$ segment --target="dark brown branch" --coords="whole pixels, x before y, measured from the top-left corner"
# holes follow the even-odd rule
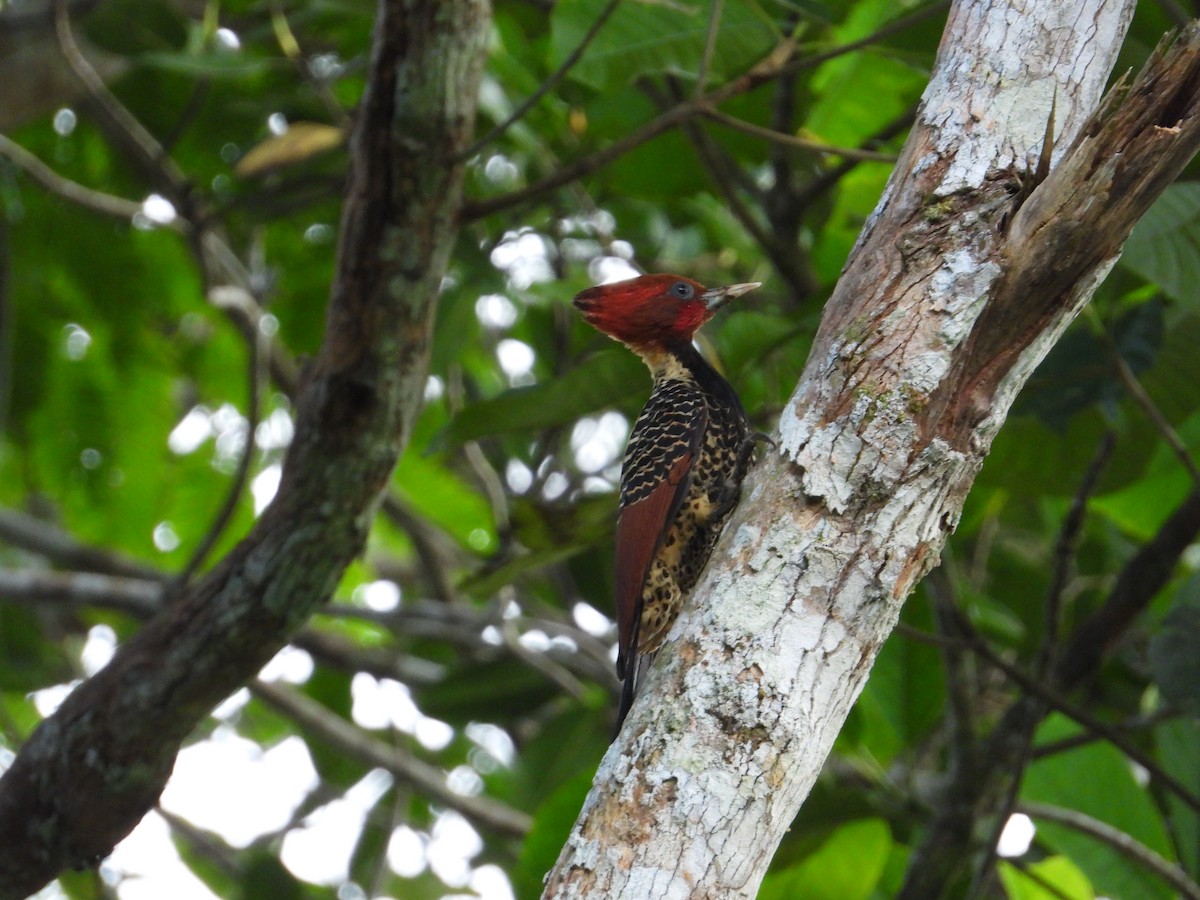
[[[0,601],[29,605],[55,604],[75,609],[89,608],[115,611],[142,620],[149,619],[162,610],[169,588],[163,581],[165,572],[153,579],[72,572],[0,568]],[[391,678],[406,684],[428,684],[438,681],[444,674],[443,666],[424,659],[404,655],[389,647],[364,647],[340,635],[307,626],[294,635],[290,644],[309,653],[318,662],[349,672],[367,672],[380,678]]]
[[[392,612],[378,613],[332,603],[316,611],[316,615],[336,619],[352,618],[375,623],[404,639],[425,638],[441,641],[460,648],[469,659],[491,658],[506,652],[521,660],[573,693],[576,686],[573,676],[564,682],[563,669],[616,690],[609,654],[609,644],[558,620],[522,615],[506,621],[497,611],[461,604],[447,605],[438,601],[407,603]],[[140,619],[149,619],[162,610],[170,585],[163,583],[165,573],[157,573],[153,579],[72,572],[0,568],[0,600],[20,604],[54,604],[75,608],[94,608],[118,612]],[[445,674],[444,666],[422,658],[404,655],[392,647],[366,647],[331,632],[308,626],[295,633],[290,644],[311,654],[319,662],[350,672],[360,671],[414,685],[438,682]],[[578,652],[542,659],[516,642],[514,635],[534,630],[572,640]],[[510,628],[510,638],[497,646],[482,639],[486,627]]]
[[[166,577],[161,571],[113,552],[97,548],[80,542],[62,530],[31,516],[12,510],[0,509],[0,541],[42,557],[57,565],[82,572],[90,572],[144,579],[160,580]]]
[[[1110,429],[1104,435],[1059,531],[1054,550],[1054,561],[1044,609],[1044,632],[1035,671],[1036,676],[1040,678],[1047,674],[1059,642],[1064,594],[1074,564],[1077,547],[1084,523],[1087,505],[1110,458],[1115,445],[1115,435]]]
[[[1075,562],[1076,550],[1085,521],[1087,505],[1113,450],[1115,439],[1112,431],[1106,431],[1083,478],[1060,528],[1054,551],[1054,562],[1044,607],[1044,630],[1039,649],[1033,664],[1033,683],[1041,682],[1047,677],[1059,643],[1064,593]],[[1023,720],[1027,728],[1022,735],[1012,735],[1009,746],[1020,740],[1022,745],[1014,765],[1005,773],[1008,783],[1005,797],[994,814],[991,836],[984,848],[983,856],[973,876],[969,897],[985,897],[994,877],[1000,838],[1015,807],[1024,773],[1033,758],[1034,727],[1045,715],[1044,711],[1039,715],[1029,715]],[[979,635],[973,635],[976,642],[980,641]]]
[[[1002,380],[1038,333],[1067,309],[1082,277],[1107,261],[1115,259],[1136,222],[1194,156],[1200,143],[1200,23],[1179,34],[1166,36],[1131,85],[1121,83],[1111,90],[1052,172],[1012,214],[1005,244],[1003,278],[959,352],[954,371],[933,396],[931,412],[951,422],[942,437],[958,447],[987,413]]]
[[[36,729],[0,780],[0,898],[22,897],[38,889],[63,868],[102,858],[153,806],[170,772],[180,743],[215,704],[258,671],[329,596],[347,564],[362,550],[374,509],[421,403],[434,307],[455,233],[453,225],[461,199],[462,167],[448,164],[469,141],[488,23],[487,6],[475,0],[382,0],[378,10],[371,63],[352,147],[352,170],[325,338],[314,369],[298,395],[296,432],[276,499],[237,548],[118,651],[108,666],[73,692],[56,712]]]
[[[121,612],[139,619],[149,618],[161,609],[164,595],[164,583],[159,579],[78,572],[60,572],[31,569],[0,568],[0,600],[25,604],[60,603],[75,607],[93,607]]]
[[[1125,565],[1104,604],[1077,626],[1060,654],[1054,675],[1055,683],[1065,691],[1077,687],[1097,673],[1105,657],[1173,575],[1180,557],[1200,533],[1200,492],[1192,494],[1176,509],[1153,537]]]

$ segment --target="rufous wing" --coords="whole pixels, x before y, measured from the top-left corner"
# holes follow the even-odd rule
[[[637,421],[631,435],[622,469],[621,504],[616,537],[616,605],[619,646],[617,669],[621,678],[627,678],[636,655],[644,586],[651,563],[686,494],[694,461],[697,457],[707,420],[707,411],[702,397],[692,384],[673,384],[657,387]]]

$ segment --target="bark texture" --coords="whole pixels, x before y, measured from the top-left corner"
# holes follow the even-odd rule
[[[208,575],[180,593],[140,634],[122,646],[110,665],[77,689],[34,733],[0,780],[0,899],[25,897],[65,868],[97,862],[134,827],[156,800],[172,768],[180,743],[213,706],[256,673],[331,593],[348,563],[361,551],[378,501],[422,399],[433,314],[461,203],[461,153],[470,140],[489,19],[487,0],[381,0],[378,10],[367,91],[361,104],[352,149],[352,174],[343,214],[337,269],[323,347],[299,394],[296,431],[277,496],[248,537]]]
[[[754,897],[775,849],[808,793],[912,586],[935,564],[976,474],[1018,391],[1112,266],[1133,224],[1194,154],[1200,137],[1200,32],[1195,27],[1157,55],[1134,84],[1099,100],[1132,12],[1133,2],[1021,3],[993,1],[956,3],[916,123],[879,207],[866,226],[825,314],[802,378],[780,421],[780,444],[752,474],[708,572],[679,619],[618,739],[610,749],[544,893],[546,897]],[[1055,139],[1050,175],[1035,188],[1035,174],[1051,122]]]

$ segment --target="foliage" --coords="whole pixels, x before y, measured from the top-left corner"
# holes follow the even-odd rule
[[[188,810],[166,806],[182,858],[217,896],[323,896],[350,879],[368,896],[435,897],[471,882],[471,866],[499,865],[520,897],[532,895],[561,845],[609,736],[616,685],[611,669],[610,559],[620,449],[648,385],[636,361],[579,322],[566,300],[596,280],[639,270],[684,272],[708,283],[761,280],[766,286],[708,328],[706,342],[763,430],[769,432],[803,365],[822,304],[890,172],[889,162],[847,162],[695,117],[560,187],[520,194],[575,160],[589,161],[697,91],[720,89],[790,38],[808,65],[723,101],[724,114],[811,141],[896,154],[933,60],[942,21],[936,14],[886,30],[914,7],[878,1],[725,3],[711,47],[708,3],[625,0],[538,103],[472,154],[464,228],[442,296],[424,410],[367,548],[312,629],[325,641],[291,688],[378,742],[434,765],[463,796],[489,796],[533,823],[524,839],[473,821],[483,840],[462,868],[428,868],[422,852],[455,827],[445,803],[396,778],[366,801],[344,871],[319,888],[300,876],[286,843],[342,798],[358,797],[374,762],[330,746],[329,736],[260,697],[231,702],[196,743],[241,737],[267,750],[299,733],[317,773],[291,818],[243,848],[188,822]],[[362,90],[372,7],[315,0],[240,0],[204,7],[111,0],[76,24],[88,41],[125,65],[110,87],[182,171],[189,193],[166,197],[191,228],[200,221],[245,269],[240,282],[179,231],[154,225],[152,203],[130,221],[77,205],[38,184],[18,162],[0,158],[1,373],[0,502],[103,552],[110,573],[167,579],[185,569],[211,531],[217,538],[208,566],[244,536],[269,493],[290,433],[291,366],[317,349],[336,246],[345,129]],[[1196,485],[1116,365],[1120,358],[1188,451],[1200,442],[1199,180],[1174,185],[1141,224],[1092,308],[1044,362],[994,446],[937,576],[917,590],[763,888],[763,897],[891,897],[899,889],[963,730],[986,734],[1023,690],[980,656],[963,662],[920,639],[945,627],[938,605],[951,602],[993,653],[1026,671],[1101,605],[1123,568]],[[1074,702],[1092,720],[1115,725],[1143,756],[1196,792],[1197,557],[1192,552]],[[1039,729],[1018,798],[1080,808],[1200,877],[1200,813],[1082,725],[1055,716]],[[97,648],[140,627],[121,594],[29,593],[8,577],[0,588],[0,766],[36,724],[53,687],[91,672]],[[476,131],[485,136],[573,56],[609,3],[495,0],[494,37]],[[43,114],[7,134],[64,178],[135,201],[169,191],[154,164],[133,154],[85,96],[49,98]],[[1010,896],[1171,896],[1163,881],[1108,846],[1058,825],[1040,826],[1031,850],[999,869]],[[35,579],[80,566],[35,544],[23,524],[4,531],[0,568]],[[267,366],[219,289],[238,283],[259,305],[278,366]],[[1125,54],[1136,65],[1170,23],[1151,7],[1139,8]],[[60,883],[70,897],[101,896],[97,878],[73,873]],[[1078,494],[1107,435],[1114,448],[1091,495]],[[1061,538],[1074,502],[1085,504],[1082,527],[1064,552]],[[230,491],[238,500],[226,528],[213,529]],[[1062,609],[1058,629],[1047,628],[1047,602]],[[883,30],[854,52],[831,53]]]

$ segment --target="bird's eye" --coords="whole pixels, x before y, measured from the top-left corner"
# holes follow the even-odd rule
[[[681,299],[687,300],[692,298],[694,294],[694,290],[692,286],[686,282],[681,281],[675,283],[670,289],[672,294]]]

